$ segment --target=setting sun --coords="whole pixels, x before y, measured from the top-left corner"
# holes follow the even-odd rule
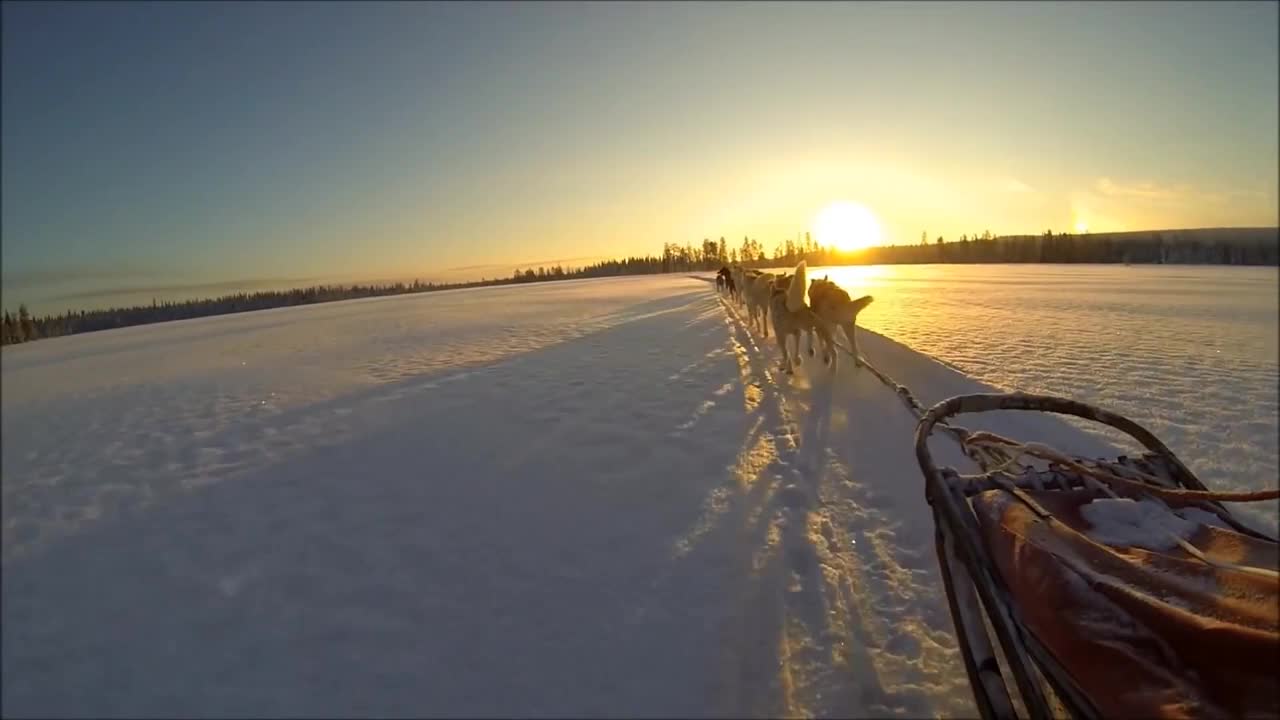
[[[833,203],[824,208],[815,218],[813,226],[816,241],[821,245],[847,252],[881,245],[881,230],[880,225],[873,213],[866,207],[857,203],[841,201]]]
[[[1078,219],[1075,224],[1075,231],[1078,233],[1088,233],[1088,223],[1083,219]]]

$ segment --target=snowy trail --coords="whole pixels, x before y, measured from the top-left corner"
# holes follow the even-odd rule
[[[766,696],[749,697],[732,714],[838,717],[852,714],[959,717],[975,713],[941,588],[933,547],[934,527],[923,499],[923,487],[911,447],[915,424],[898,397],[871,375],[845,362],[834,382],[816,360],[806,360],[805,376],[789,382],[776,371],[777,352],[772,338],[763,352],[740,314],[726,307],[746,383],[762,387],[781,442],[774,448],[775,488],[781,484],[780,509],[762,538],[766,566],[753,617],[743,628],[760,642],[778,642],[782,670]],[[863,354],[912,388],[927,405],[955,394],[993,390],[881,336],[864,332],[859,340]],[[1113,450],[1056,419],[1005,414],[985,423],[966,421],[969,426],[1014,434],[1037,433],[1072,451],[1102,454]],[[957,466],[966,462],[956,449],[942,440],[933,446],[938,456]]]
[[[889,389],[845,361],[834,382],[810,359],[793,378],[779,375],[774,341],[758,337],[699,279],[665,277],[478,292],[307,308],[284,324],[263,314],[74,338],[81,346],[49,344],[43,355],[5,351],[3,665],[5,715],[743,716],[967,715],[973,710],[932,555],[933,528],[910,447],[914,421]],[[865,332],[861,351],[928,402],[986,388],[883,337]],[[983,427],[1047,439],[1067,451],[1107,452],[1096,439],[1053,419],[1036,418],[1014,429],[1001,417]],[[173,359],[157,376],[122,383],[120,370],[156,343]],[[218,365],[206,344],[213,335],[251,349]],[[33,391],[35,380],[68,376],[69,389]],[[285,400],[264,410],[251,399],[273,392]],[[356,327],[365,334],[345,342],[331,337]],[[338,387],[356,368],[379,369]],[[938,445],[942,459],[960,462],[953,449]]]

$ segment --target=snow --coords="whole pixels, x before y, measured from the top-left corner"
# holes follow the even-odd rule
[[[1091,526],[1088,535],[1097,542],[1115,547],[1135,547],[1158,551],[1174,549],[1178,545],[1177,538],[1186,539],[1199,527],[1199,523],[1177,516],[1161,503],[1148,499],[1136,501],[1128,498],[1107,498],[1094,500],[1080,507],[1082,516]]]
[[[1176,514],[1186,520],[1198,524],[1230,531],[1235,532],[1235,530],[1215,514],[1195,507],[1185,507],[1175,510]]]
[[[1280,272],[1274,267],[1155,265],[947,265],[810,268],[811,278],[828,274],[855,295],[874,294],[877,301],[859,320],[868,327],[998,388],[1070,397],[1118,412],[1149,429],[1178,455],[1210,489],[1228,491],[1274,489],[1280,481],[1280,384],[1276,383],[1280,353]],[[1269,534],[1280,532],[1280,513],[1275,502],[1232,504],[1231,510]],[[1132,447],[1093,421],[1068,421],[1128,450]]]
[[[779,373],[775,341],[754,335],[703,279],[665,276],[531,285],[362,300],[132,328],[4,348],[3,354],[3,711],[5,715],[110,716],[367,715],[390,716],[971,716],[975,713],[936,566],[934,530],[911,446],[915,422],[894,393],[846,360],[833,380],[809,357],[792,378]],[[994,389],[887,338],[861,334],[861,351],[929,404],[953,395]],[[967,424],[1095,456],[1115,452],[1104,440],[1049,416],[1005,413]],[[963,464],[957,450],[943,438],[933,445],[941,463]]]

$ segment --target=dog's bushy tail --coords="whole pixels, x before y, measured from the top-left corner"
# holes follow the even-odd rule
[[[849,350],[854,357],[855,366],[862,365],[857,339],[857,314],[873,301],[872,295],[866,295],[847,303],[842,312],[845,316],[839,324],[843,330],[849,344]]]
[[[802,259],[796,267],[794,275],[787,290],[786,301],[786,307],[789,312],[797,312],[806,307],[805,296],[807,288],[806,261]]]
[[[870,295],[865,295],[851,302],[850,307],[852,317],[855,321],[859,312],[867,307],[875,299]]]

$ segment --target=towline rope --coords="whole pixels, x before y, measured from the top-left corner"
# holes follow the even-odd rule
[[[989,432],[973,432],[961,426],[939,421],[934,427],[957,442],[966,456],[979,465],[985,474],[990,475],[1006,471],[1025,455],[1057,463],[1104,483],[1126,486],[1131,491],[1138,490],[1171,499],[1229,502],[1253,502],[1280,498],[1280,490],[1235,493],[1227,492],[1164,489],[1085,466],[1049,447],[1038,443],[1019,443]],[[833,344],[874,375],[880,382],[893,391],[917,420],[922,420],[927,410],[910,389],[882,371],[863,356],[855,353],[833,338]],[[1140,479],[1155,482],[1155,478],[1139,473]],[[734,316],[741,322],[741,317],[733,307]]]
[[[1101,467],[1090,467],[1045,444],[1031,442],[1021,443],[987,431],[975,432],[942,420],[933,426],[957,442],[966,456],[975,462],[984,472],[980,477],[994,480],[1025,503],[1038,507],[1028,496],[999,476],[1008,475],[1011,468],[1021,468],[1018,461],[1024,457],[1037,458],[1079,473],[1086,481],[1091,481],[1112,498],[1122,497],[1116,490],[1139,497],[1152,496],[1158,500],[1190,502],[1254,502],[1280,499],[1280,490],[1248,492],[1221,492],[1161,487],[1159,479],[1134,469],[1137,479],[1121,476]],[[873,374],[880,382],[893,391],[919,422],[928,411],[909,389],[832,337],[833,344]],[[1210,558],[1178,534],[1165,530],[1171,539],[1190,555],[1213,567],[1236,570],[1271,579],[1276,579],[1277,571]],[[734,314],[741,323],[741,317],[734,308]]]
[[[945,433],[959,444],[964,454],[976,463],[987,473],[991,467],[1006,467],[1016,460],[1015,456],[994,445],[971,445],[967,440],[973,433],[966,428],[941,421],[934,427],[939,431]],[[877,368],[864,357],[857,354],[833,338],[833,344],[852,358],[861,366],[866,368],[883,384],[893,391],[904,404],[917,421],[922,420],[927,410],[914,395],[911,390]],[[737,310],[721,294],[720,298],[726,308],[731,309],[738,322],[744,322]]]
[[[959,444],[964,454],[980,466],[984,472],[994,472],[1008,467],[1017,461],[1017,457],[996,444],[973,444],[968,441],[975,434],[966,428],[943,421],[939,421],[934,428],[947,435]],[[922,420],[927,411],[908,387],[900,383],[876,367],[863,356],[856,354],[833,338],[833,344],[854,359],[860,366],[864,367],[897,395],[917,421]]]

